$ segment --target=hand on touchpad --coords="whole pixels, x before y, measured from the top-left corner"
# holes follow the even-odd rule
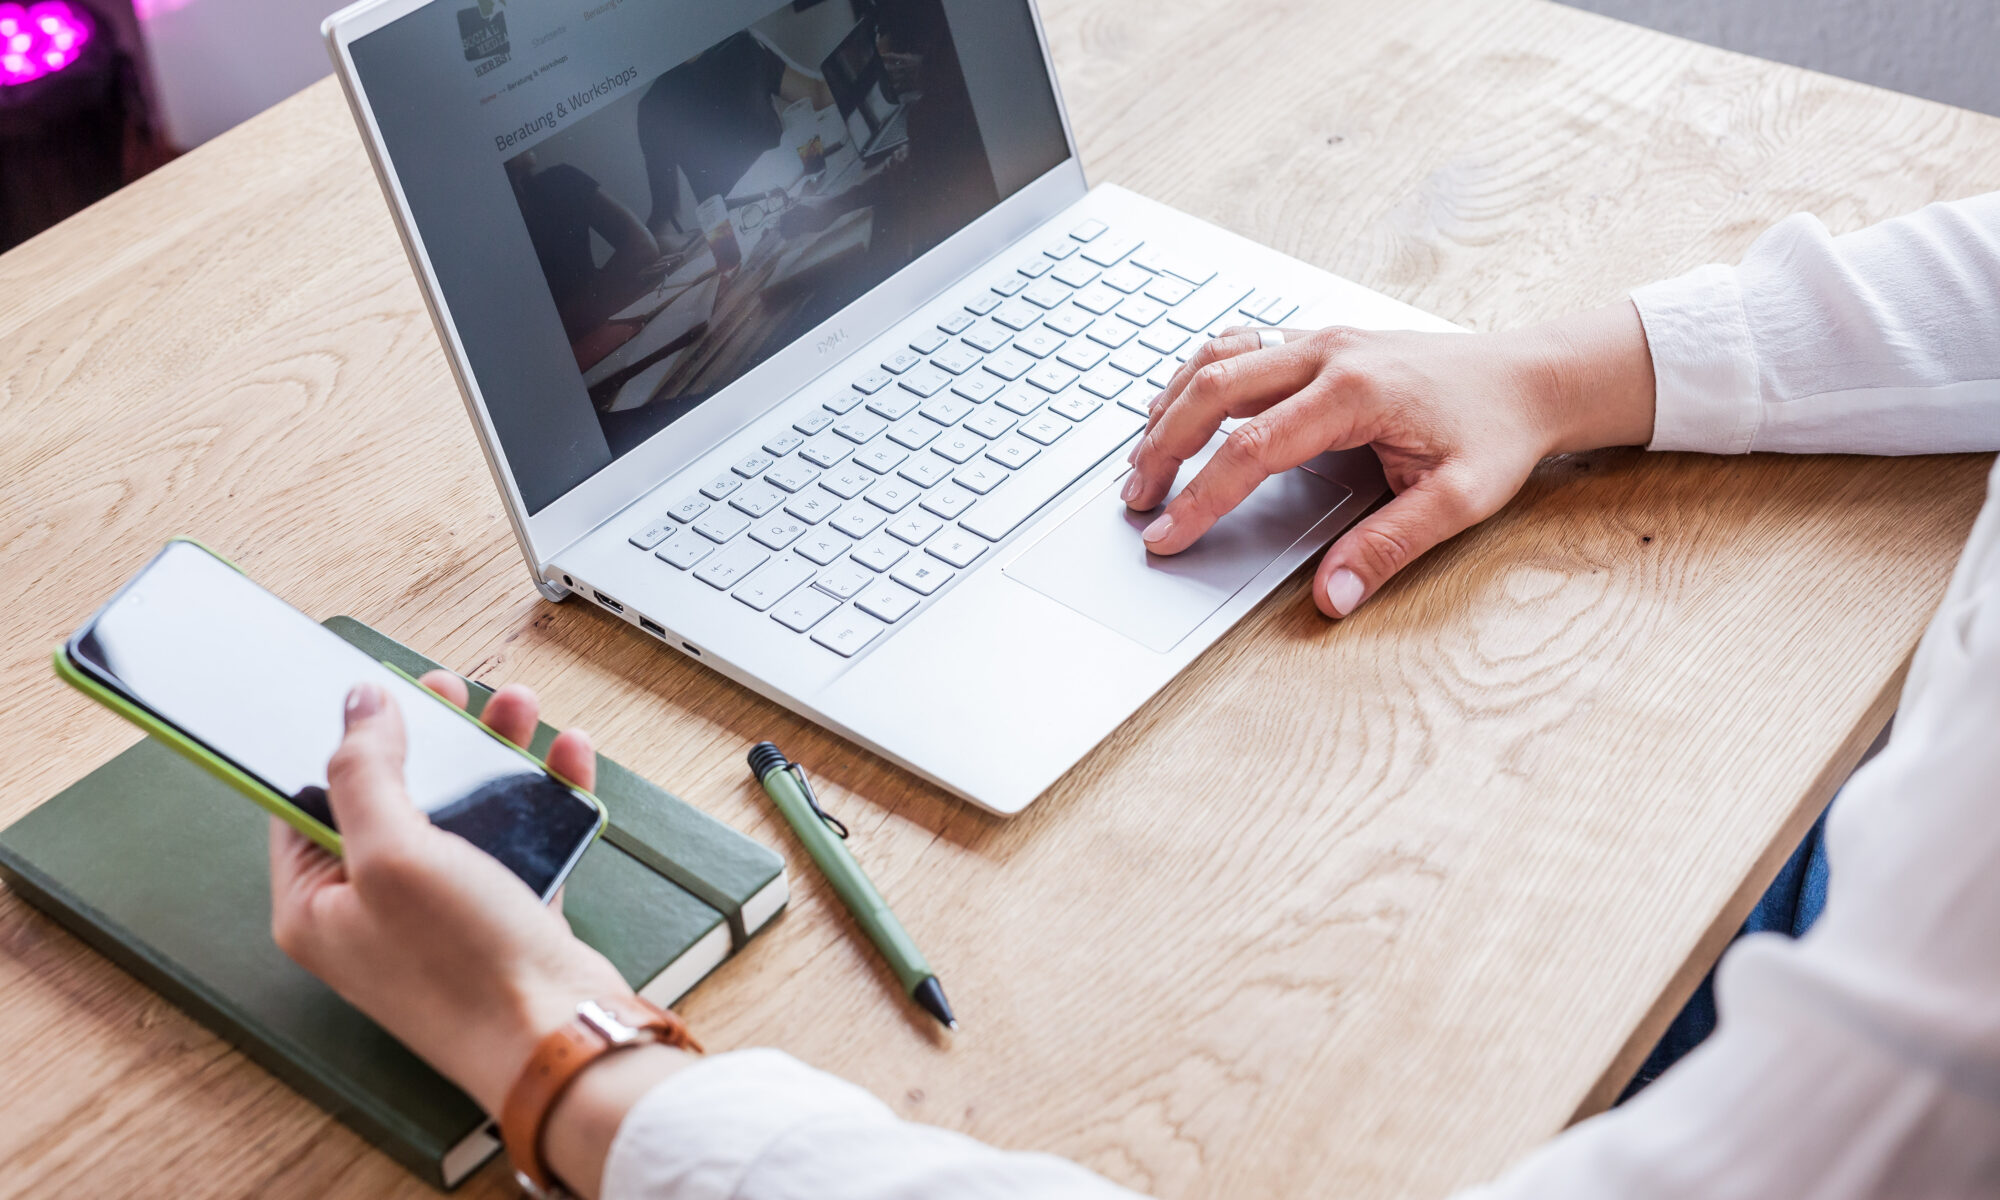
[[[1118,497],[1122,475],[1005,569],[1004,574],[1154,650],[1167,653],[1352,494],[1350,489],[1302,467],[1271,477],[1187,550],[1170,557],[1147,552],[1139,534],[1158,513],[1132,513]],[[1219,433],[1202,453],[1188,462],[1179,478],[1191,480],[1223,441]],[[1330,526],[1316,542],[1323,545],[1335,531]]]

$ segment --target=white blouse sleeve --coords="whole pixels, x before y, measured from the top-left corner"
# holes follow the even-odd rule
[[[1794,216],[1761,236],[1738,267],[1710,266],[1633,293],[1656,365],[1657,406],[1653,449],[1739,453],[1759,451],[1902,454],[2000,449],[2000,193],[1926,209],[1837,239],[1812,216]]]

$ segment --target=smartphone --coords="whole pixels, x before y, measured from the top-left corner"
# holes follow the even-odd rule
[[[64,678],[220,777],[324,847],[338,854],[339,834],[327,801],[327,762],[342,738],[345,696],[357,683],[374,683],[395,700],[407,727],[405,780],[411,799],[437,826],[467,839],[509,868],[545,901],[553,895],[606,823],[602,804],[405,675],[377,661],[250,580],[227,561],[195,542],[176,539],[159,553],[56,652],[56,669]]]

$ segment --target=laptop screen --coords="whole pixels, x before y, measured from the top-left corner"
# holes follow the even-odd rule
[[[351,57],[524,502],[536,513],[1068,157],[1066,142],[1027,0],[437,0],[351,43]]]

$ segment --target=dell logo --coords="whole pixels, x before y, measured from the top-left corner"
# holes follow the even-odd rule
[[[818,344],[818,353],[824,355],[838,348],[847,338],[847,332],[843,329],[834,332],[821,340]]]

